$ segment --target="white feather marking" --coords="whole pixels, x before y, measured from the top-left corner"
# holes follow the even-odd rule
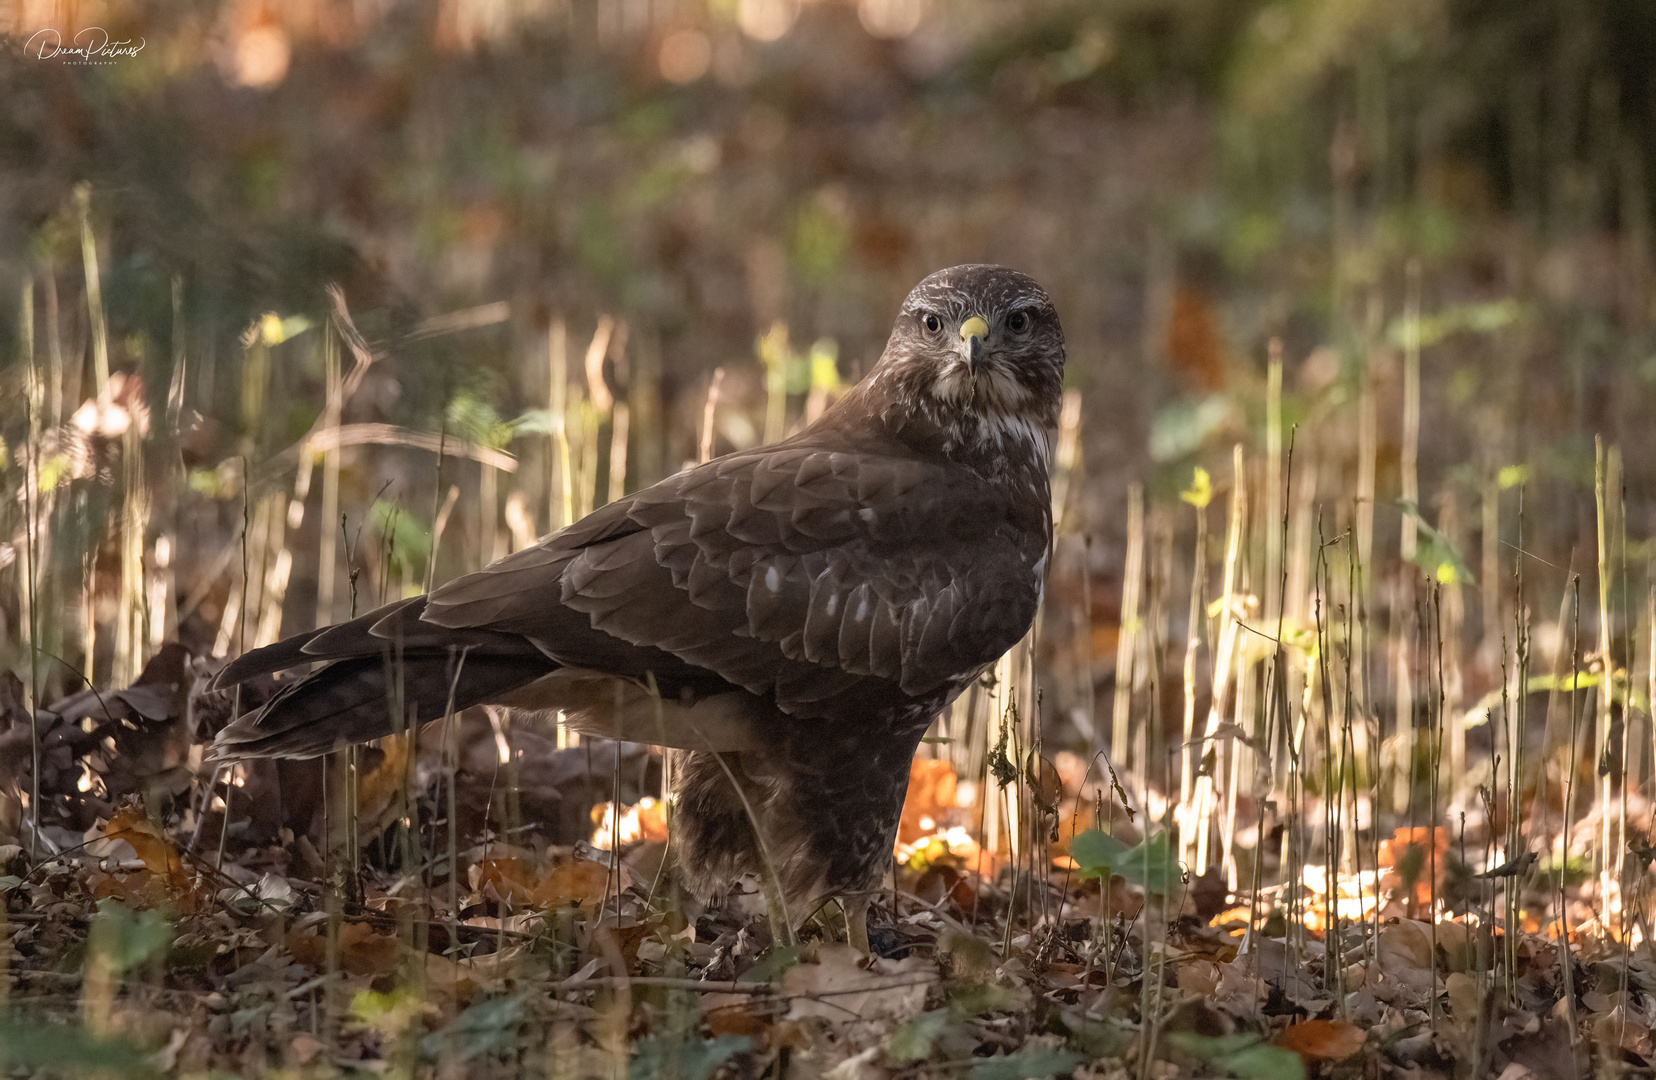
[[[773,566],[766,569],[765,580],[765,585],[768,591],[775,593],[780,592],[780,574],[777,567]]]

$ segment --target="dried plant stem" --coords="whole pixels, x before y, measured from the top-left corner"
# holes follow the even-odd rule
[[[1395,747],[1399,766],[1395,775],[1394,808],[1399,813],[1413,813],[1413,781],[1418,757],[1415,712],[1415,691],[1408,640],[1419,628],[1408,625],[1413,616],[1416,573],[1413,566],[1419,534],[1419,503],[1418,462],[1420,427],[1420,260],[1411,258],[1406,266],[1406,282],[1403,320],[1404,356],[1400,482],[1402,510],[1399,539],[1400,568],[1393,600],[1389,648],[1393,661]]]
[[[789,329],[786,323],[779,320],[773,322],[769,330],[758,342],[758,353],[764,375],[766,396],[762,441],[768,444],[779,441],[786,433],[787,391],[787,372],[790,356]]]
[[[1400,479],[1403,508],[1400,538],[1400,558],[1406,564],[1413,562],[1416,553],[1419,494],[1418,467],[1421,416],[1420,385],[1420,350],[1421,265],[1418,258],[1411,258],[1406,265],[1406,287],[1403,320],[1404,371],[1401,461]]]
[[[340,451],[335,447],[323,451],[323,479],[318,533],[317,594],[315,626],[325,626],[333,621],[338,538],[333,525],[339,519]],[[324,376],[326,396],[320,431],[329,434],[336,432],[340,424],[343,405],[343,389],[338,336],[330,323],[324,332]],[[437,544],[434,536],[433,552]]]
[[[1619,881],[1615,871],[1620,860],[1614,853],[1619,845],[1614,836],[1612,757],[1612,701],[1615,666],[1611,646],[1609,531],[1606,522],[1606,455],[1602,436],[1595,436],[1595,471],[1594,476],[1598,602],[1598,651],[1601,679],[1596,691],[1595,759],[1597,763],[1599,830],[1596,857],[1598,876],[1598,902],[1596,909],[1605,924],[1620,912]]]
[[[1128,487],[1127,548],[1122,590],[1122,602],[1117,645],[1110,756],[1120,767],[1137,768],[1145,773],[1145,785],[1140,792],[1148,792],[1148,766],[1145,761],[1132,759],[1130,752],[1132,733],[1130,729],[1132,697],[1136,674],[1134,667],[1137,639],[1141,629],[1139,608],[1144,570],[1144,497],[1142,485],[1135,482]]]
[[[578,449],[581,465],[578,486],[577,513],[583,519],[595,509],[599,454],[598,450],[600,419],[599,411],[580,395],[575,403],[579,426],[579,444]]]
[[[1078,484],[1082,477],[1083,456],[1081,450],[1082,394],[1077,390],[1070,389],[1063,392],[1054,460],[1054,468],[1051,486],[1054,535],[1062,535],[1072,530],[1072,492],[1078,489]]]
[[[1197,691],[1196,678],[1196,660],[1205,618],[1206,557],[1207,545],[1207,504],[1195,505],[1196,535],[1191,575],[1189,606],[1183,668],[1184,709],[1183,714],[1183,745],[1187,748],[1181,755],[1181,803],[1188,805],[1193,785],[1189,748],[1195,737],[1195,718]],[[1224,839],[1225,858],[1234,888],[1234,866],[1231,856],[1229,829]],[[1208,748],[1204,746],[1198,749],[1204,754]]]
[[[1564,759],[1565,770],[1560,855],[1557,865],[1559,874],[1558,899],[1560,985],[1568,990],[1561,996],[1566,1003],[1568,1023],[1572,1044],[1576,1041],[1578,1031],[1573,988],[1571,945],[1571,931],[1567,906],[1567,884],[1574,812],[1575,780],[1579,768],[1581,679],[1581,656],[1579,642],[1580,602],[1580,576],[1572,573],[1567,590],[1574,602],[1571,606],[1572,626],[1570,696],[1570,736]]]
[[[1222,719],[1235,659],[1240,624],[1235,610],[1247,504],[1243,449],[1239,443],[1232,448],[1232,484],[1219,617],[1218,643],[1213,660],[1214,677],[1209,713],[1199,746],[1205,750],[1217,736]],[[1195,866],[1205,870],[1208,864],[1214,781],[1212,770],[1206,770],[1196,780],[1193,803],[1187,803],[1187,822],[1195,834]],[[1191,751],[1185,746],[1183,754],[1187,762]]]
[[[607,502],[615,502],[622,498],[627,491],[626,480],[627,470],[630,410],[627,401],[617,401],[612,411]]]
[[[89,184],[82,182],[75,187],[74,196],[79,226],[90,328],[96,395],[102,396],[110,374],[107,324],[101,289],[101,276],[96,242],[91,223]]]
[[[501,542],[499,484],[499,472],[487,465],[480,465],[479,471],[478,496],[477,500],[478,530],[477,566],[487,565],[506,553]]]
[[[1282,343],[1280,338],[1274,337],[1269,340],[1266,397],[1266,470],[1264,499],[1265,521],[1265,566],[1269,568],[1281,565],[1283,537],[1274,525],[1283,517],[1282,469],[1283,447],[1282,414]],[[1260,614],[1269,620],[1282,608],[1285,598],[1280,579],[1268,571],[1265,576],[1264,604]]]
[[[552,429],[550,437],[551,463],[548,473],[550,482],[548,500],[550,529],[556,532],[574,521],[574,490],[567,426],[568,375],[567,366],[567,327],[562,317],[552,319],[548,335],[549,349],[549,386],[548,409]]]
[[[29,850],[30,861],[39,857],[41,816],[40,801],[41,749],[39,733],[40,689],[39,685],[40,621],[38,582],[41,483],[39,455],[41,443],[41,390],[35,358],[33,280],[26,277],[20,300],[20,350],[26,359],[29,383],[23,398],[29,435],[25,452],[25,474],[22,487],[24,507],[24,571],[19,594],[22,622],[28,637],[28,709],[30,724]],[[10,943],[0,949],[4,956],[4,966],[0,968],[0,1004],[4,1001],[11,980],[6,970],[10,965]],[[7,906],[0,904],[0,932],[7,930]]]
[[[1499,648],[1505,649],[1502,641],[1500,557],[1500,489],[1494,475],[1485,476],[1480,496],[1481,530],[1480,604],[1484,655],[1491,655]]]
[[[1461,714],[1463,681],[1462,677],[1461,648],[1465,618],[1464,586],[1458,574],[1450,581],[1444,581],[1439,574],[1443,625],[1440,636],[1446,653],[1439,658],[1444,668],[1441,690],[1445,729],[1447,736],[1447,763],[1443,776],[1448,785],[1448,806],[1462,805],[1463,787],[1467,783],[1466,726]],[[1464,550],[1458,497],[1452,486],[1441,493],[1439,529],[1456,550]]]
[[[1501,645],[1503,672],[1502,711],[1506,726],[1508,769],[1506,780],[1506,826],[1503,855],[1506,860],[1519,857],[1536,842],[1533,834],[1526,845],[1518,809],[1522,800],[1526,764],[1525,743],[1529,646],[1526,623],[1527,615],[1524,591],[1523,558],[1513,560],[1513,643],[1509,654],[1504,638]],[[1517,1005],[1519,952],[1517,940],[1520,924],[1520,892],[1528,875],[1518,875],[1505,889],[1505,934],[1503,938],[1503,961],[1505,993],[1508,1005]],[[1522,542],[1522,492],[1520,488],[1518,515],[1515,522],[1520,546]],[[1486,565],[1486,569],[1499,567],[1497,548],[1496,558]],[[1494,613],[1486,608],[1485,619],[1495,618]],[[1486,511],[1486,529],[1491,525],[1490,514]],[[1506,669],[1509,662],[1513,665],[1510,676]],[[1493,523],[1498,528],[1498,512]]]
[[[722,367],[716,367],[711,377],[705,401],[698,445],[698,462],[705,463],[712,459],[714,442],[716,431],[716,419],[721,387],[725,372]]]
[[[1438,1013],[1437,966],[1435,959],[1438,953],[1438,856],[1437,831],[1439,827],[1441,762],[1444,733],[1444,647],[1442,605],[1442,585],[1433,587],[1431,611],[1434,635],[1428,646],[1435,646],[1436,694],[1429,697],[1432,716],[1429,758],[1429,808],[1427,842],[1429,893],[1428,917],[1430,925],[1432,957],[1432,989],[1430,1001],[1430,1016],[1435,1031]]]
[[[1317,525],[1318,540],[1313,587],[1313,624],[1318,645],[1316,668],[1312,671],[1321,696],[1323,774],[1322,781],[1324,841],[1324,938],[1329,953],[1325,966],[1325,981],[1344,1014],[1342,928],[1340,920],[1336,879],[1341,853],[1339,826],[1344,811],[1340,793],[1343,787],[1343,769],[1339,769],[1332,728],[1333,716],[1332,689],[1328,658],[1333,645],[1326,605],[1331,601],[1332,583],[1327,557],[1329,542],[1323,534],[1320,512]]]
[[[120,556],[120,590],[116,609],[115,648],[111,678],[116,686],[128,686],[142,670],[149,636],[146,630],[147,605],[146,601],[144,555],[149,523],[149,497],[143,462],[143,444],[138,425],[134,424],[124,433],[122,454],[123,498],[117,537]]]

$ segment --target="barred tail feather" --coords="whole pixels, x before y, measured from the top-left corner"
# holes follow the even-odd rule
[[[265,706],[231,723],[216,738],[213,752],[216,759],[315,757],[349,745],[379,738],[441,718],[451,706],[457,711],[498,697],[548,675],[556,666],[543,656],[455,649],[451,651],[421,650],[403,653],[399,663],[388,655],[342,659],[279,691]]]
[[[457,710],[490,701],[553,673],[559,666],[522,636],[495,631],[436,627],[420,620],[427,600],[424,596],[391,604],[344,623],[297,636],[248,653],[226,665],[213,682],[214,689],[224,689],[254,677],[320,661],[333,662],[282,689],[261,708],[232,722],[216,737],[212,753],[216,759],[313,757],[439,719],[451,705]]]

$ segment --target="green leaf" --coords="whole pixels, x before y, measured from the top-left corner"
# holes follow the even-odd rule
[[[627,1073],[628,1080],[706,1080],[730,1058],[751,1048],[751,1039],[747,1036],[726,1035],[704,1041],[692,1040],[688,1041],[660,1036],[653,1036],[639,1041]]]
[[[1150,453],[1153,460],[1159,462],[1173,461],[1197,450],[1212,435],[1239,420],[1237,404],[1223,394],[1216,394],[1198,402],[1176,402],[1157,413],[1152,419],[1149,440]]]
[[[811,284],[820,284],[830,281],[839,273],[850,248],[850,233],[844,212],[829,199],[819,198],[810,201],[800,208],[795,219],[791,246],[794,265],[800,277]]]
[[[284,318],[273,312],[266,312],[260,318],[258,325],[259,336],[265,345],[278,345],[306,331],[313,325],[309,319],[303,316],[291,316]]]
[[[548,409],[528,409],[508,423],[514,435],[529,435],[533,434],[546,435],[554,434],[557,428],[553,415]]]
[[[768,982],[780,976],[798,964],[800,951],[797,946],[771,946],[738,980],[742,982]]]
[[[461,1013],[444,1030],[423,1036],[420,1048],[425,1055],[435,1058],[449,1051],[457,1061],[469,1061],[484,1054],[509,1052],[516,1043],[522,1019],[523,1003],[517,996],[487,1000],[474,1004]]]
[[[1491,302],[1453,305],[1433,315],[1414,319],[1413,326],[1419,346],[1426,347],[1433,345],[1456,333],[1464,332],[1486,334],[1502,329],[1518,321],[1524,313],[1523,306],[1513,298]],[[1406,347],[1411,326],[1408,319],[1399,316],[1388,328],[1388,338],[1398,347]]]
[[[887,1056],[894,1064],[903,1065],[930,1057],[937,1038],[955,1021],[949,1009],[938,1009],[919,1014],[895,1027],[888,1037]]]
[[[1168,834],[1161,832],[1151,836],[1142,844],[1129,851],[1119,872],[1129,881],[1144,887],[1154,895],[1167,895],[1172,893],[1183,877],[1174,858]]]
[[[146,1053],[141,1047],[121,1037],[97,1039],[78,1027],[55,1027],[36,1022],[0,1021],[0,1066],[7,1074],[18,1068],[31,1072],[48,1069],[68,1075],[104,1074],[112,1076],[139,1077],[154,1075]]]
[[[1114,1018],[1095,1019],[1088,1017],[1079,1006],[1068,1006],[1061,1011],[1060,1020],[1070,1036],[1070,1042],[1089,1058],[1094,1059],[1120,1056],[1136,1035],[1136,1031],[1129,1028]]]
[[[955,1015],[963,1017],[979,1016],[994,1012],[1009,1011],[1015,1007],[1016,997],[1009,989],[992,982],[967,983],[950,994],[948,1006]]]
[[[1081,877],[1105,877],[1114,872],[1111,868],[1120,865],[1121,856],[1130,849],[1112,836],[1095,828],[1086,830],[1074,836],[1071,842],[1069,854],[1079,864]]]
[[[838,345],[834,339],[822,338],[813,343],[809,356],[809,389],[820,389],[826,391],[837,391],[842,385],[837,365]]]
[[[1398,505],[1416,522],[1417,540],[1414,562],[1441,583],[1472,585],[1476,584],[1458,547],[1420,515],[1418,506],[1409,500],[1398,500]]]
[[[369,989],[360,990],[355,993],[349,1005],[350,1014],[357,1023],[390,1038],[400,1037],[423,1011],[423,1002],[407,987],[398,987],[386,992],[380,992]]]
[[[1036,1043],[1004,1056],[985,1059],[974,1064],[969,1073],[971,1080],[1027,1080],[1031,1078],[1048,1077],[1071,1072],[1086,1059],[1081,1054]]]
[[[1286,1049],[1263,1042],[1258,1034],[1241,1032],[1226,1036],[1209,1037],[1189,1032],[1174,1032],[1165,1036],[1169,1045],[1244,1080],[1305,1080],[1305,1066],[1299,1055]]]
[[[431,543],[431,532],[415,520],[398,503],[378,498],[370,507],[370,516],[376,528],[389,542],[391,559],[398,564],[406,580],[423,580]]]
[[[1153,834],[1140,844],[1129,848],[1114,838],[1096,829],[1090,829],[1077,835],[1071,842],[1070,854],[1079,865],[1082,878],[1095,877],[1105,881],[1115,873],[1157,895],[1169,895],[1180,881],[1182,876],[1165,831]]]
[[[1568,692],[1599,686],[1602,681],[1601,673],[1585,671],[1576,671],[1569,674],[1532,676],[1525,685],[1529,692],[1553,691]]]
[[[445,425],[449,432],[475,444],[498,449],[504,448],[514,435],[514,425],[503,421],[490,403],[472,394],[462,393],[451,400],[445,412]]]
[[[172,943],[174,935],[170,921],[157,910],[135,912],[113,899],[106,899],[99,902],[97,915],[91,925],[88,938],[89,949],[106,954],[117,976],[165,953]]]

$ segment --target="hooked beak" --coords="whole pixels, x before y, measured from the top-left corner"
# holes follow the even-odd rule
[[[974,315],[965,320],[960,326],[959,335],[962,341],[970,367],[975,370],[982,355],[989,328],[986,321],[982,316]]]

